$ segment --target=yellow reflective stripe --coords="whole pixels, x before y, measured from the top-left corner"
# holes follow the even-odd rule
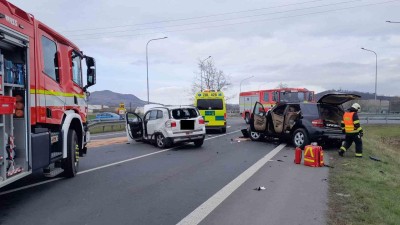
[[[355,156],[362,156],[362,153],[356,153]]]
[[[310,162],[314,162],[316,161],[312,159],[304,158],[304,161]]]
[[[307,147],[304,154],[306,156],[310,150],[311,156],[312,157],[314,157],[313,150],[314,149],[310,146],[311,147]]]
[[[355,124],[359,124],[361,122],[359,120],[355,120],[354,123]]]
[[[348,131],[346,129],[346,133],[358,133],[359,131],[358,130],[354,130]]]
[[[340,150],[347,151],[346,148],[342,146],[340,149]]]
[[[56,91],[42,90],[30,89],[30,93],[33,94],[37,94],[50,95],[66,97],[73,97],[75,96],[80,98],[84,98],[85,96],[85,95],[73,93],[58,92]]]

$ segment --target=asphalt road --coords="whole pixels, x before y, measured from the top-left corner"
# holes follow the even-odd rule
[[[151,145],[141,143],[129,144],[123,143],[111,144],[89,149],[87,157],[81,158],[79,175],[71,179],[47,179],[36,173],[22,180],[0,189],[0,224],[162,224],[235,224],[324,224],[327,194],[327,168],[310,168],[293,164],[293,149],[279,143],[253,142],[237,138],[241,136],[240,129],[246,127],[242,119],[236,118],[230,119],[227,134],[209,133],[204,144],[200,149],[188,144],[170,149],[160,150]],[[106,136],[96,135],[93,140],[125,136],[123,132]],[[267,190],[260,191],[252,190],[263,185]]]

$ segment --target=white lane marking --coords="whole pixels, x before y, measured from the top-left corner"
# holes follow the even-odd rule
[[[101,137],[106,136],[111,136],[119,134],[126,134],[126,132],[115,132],[117,133],[113,133],[98,135],[91,135],[91,138]]]
[[[273,157],[283,149],[287,144],[281,144],[266,155],[232,181],[211,197],[205,202],[198,207],[192,212],[180,221],[177,225],[185,225],[198,224],[205,218],[219,205],[226,199],[237,189],[267,163]]]
[[[18,188],[3,192],[0,193],[0,196],[14,192],[26,189],[37,186],[48,183],[59,180],[63,179],[65,178],[59,177],[61,178],[56,178],[49,180],[44,181],[33,184]]]
[[[227,128],[230,128],[232,126],[227,126]]]
[[[78,175],[95,171],[101,169],[128,162],[142,158],[160,153],[172,150],[181,146],[177,146],[175,147],[158,151],[151,153],[143,155],[128,159],[109,164],[94,168],[79,172],[76,174]],[[9,190],[4,192],[0,192],[0,196],[22,190],[37,186],[55,181],[65,178],[59,177],[61,178],[56,178],[49,180],[44,181],[18,188]],[[235,133],[240,131],[241,130],[236,130],[238,131],[235,131],[205,139],[206,140],[214,139],[220,137]]]

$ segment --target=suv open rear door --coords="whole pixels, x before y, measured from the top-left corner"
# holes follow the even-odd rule
[[[257,103],[254,105],[253,111],[251,115],[250,126],[251,131],[262,133],[263,133],[266,131],[267,125],[267,121],[266,112],[263,105],[259,102],[255,102]]]
[[[141,117],[137,114],[135,113],[127,112],[125,116],[126,122],[126,130],[128,138],[129,141],[133,140],[138,141],[142,140],[143,136],[143,121]]]

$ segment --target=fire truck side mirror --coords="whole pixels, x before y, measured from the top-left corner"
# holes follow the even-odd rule
[[[85,56],[87,68],[87,84],[84,88],[86,92],[86,90],[87,88],[96,84],[96,66],[95,59],[91,57]]]

